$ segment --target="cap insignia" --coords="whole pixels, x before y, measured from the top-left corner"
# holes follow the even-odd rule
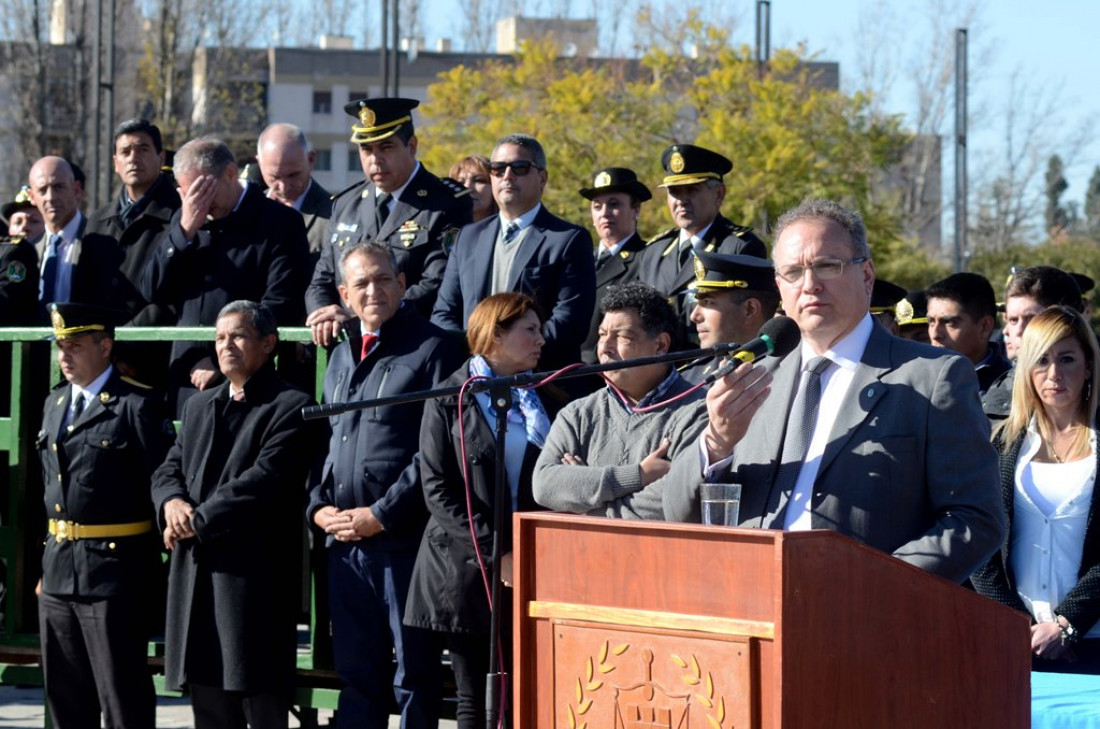
[[[909,323],[914,317],[914,309],[911,303],[906,299],[902,299],[896,304],[895,311],[896,318],[899,324]]]
[[[66,328],[65,322],[60,312],[55,308],[51,313],[51,321],[52,325],[55,330],[62,330]]]
[[[596,177],[594,181],[594,187],[598,188],[610,186],[611,182],[610,175],[605,171],[601,171]]]
[[[671,171],[677,174],[683,171],[685,165],[683,156],[678,152],[674,152],[670,158],[669,166]]]
[[[362,126],[369,127],[375,126],[376,116],[373,110],[364,105],[359,109],[358,118]]]

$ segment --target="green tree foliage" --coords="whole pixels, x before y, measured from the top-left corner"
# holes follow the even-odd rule
[[[526,45],[514,59],[452,69],[429,88],[429,103],[424,106],[421,157],[434,171],[446,170],[456,160],[470,153],[490,154],[494,140],[513,131],[533,134],[543,143],[548,155],[549,183],[543,202],[555,213],[586,226],[590,220],[587,203],[576,191],[590,184],[594,171],[606,166],[630,166],[654,190],[656,200],[644,206],[640,231],[651,236],[671,226],[662,191],[655,188],[663,176],[659,156],[668,144],[687,141],[717,150],[734,160],[723,211],[731,220],[761,228],[807,195],[833,197],[862,211],[875,249],[927,263],[927,257],[901,244],[897,200],[878,185],[884,170],[896,163],[907,139],[897,118],[874,114],[868,96],[838,93],[815,84],[810,59],[802,49],[777,51],[763,74],[746,47],[732,48],[725,31],[705,25],[693,16],[669,48],[654,46],[638,61],[599,61],[559,58],[552,41]]]

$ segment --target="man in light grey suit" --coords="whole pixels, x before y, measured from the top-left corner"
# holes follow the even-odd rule
[[[678,457],[663,500],[667,520],[699,521],[698,485],[704,477],[742,483],[741,525],[768,528],[834,530],[947,579],[962,581],[1001,546],[1006,521],[997,497],[997,464],[972,367],[965,359],[889,335],[867,313],[875,272],[861,216],[830,201],[807,200],[778,220],[773,256],[784,311],[797,322],[803,337],[801,348],[771,366],[742,365],[712,387],[707,397],[709,422],[701,440],[706,456]]]

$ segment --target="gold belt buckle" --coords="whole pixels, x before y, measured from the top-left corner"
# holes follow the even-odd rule
[[[68,537],[67,529],[69,524],[64,520],[57,520],[56,525],[56,543],[63,543]]]

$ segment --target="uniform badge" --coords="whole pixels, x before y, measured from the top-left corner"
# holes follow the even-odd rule
[[[630,258],[631,252],[629,251],[624,250],[619,252],[619,254],[622,259],[626,260]]]
[[[105,403],[109,401],[111,397],[109,393],[105,391],[101,391],[99,394],[99,399],[101,403]]]
[[[368,106],[361,106],[358,114],[358,118],[361,124],[366,127],[372,127],[375,125],[376,117],[375,113]]]
[[[675,152],[670,156],[669,167],[672,172],[677,174],[683,171],[685,163],[682,156],[679,152]]]
[[[455,227],[442,232],[441,238],[442,245],[445,252],[449,255],[459,232],[459,227]]]
[[[698,257],[693,257],[694,261],[694,268],[696,279],[700,281],[705,279],[706,275],[706,270],[704,266]]]
[[[359,227],[358,223],[347,223],[341,222],[337,224],[337,231],[355,232]]]
[[[7,270],[8,279],[13,282],[18,283],[25,280],[27,271],[25,265],[21,262],[17,261],[13,261],[9,266]]]
[[[416,193],[418,197],[427,197],[428,195],[428,191],[424,189],[420,189]]]
[[[912,304],[907,299],[903,299],[896,304],[895,313],[898,324],[907,324],[911,322],[915,314]]]
[[[66,328],[65,322],[59,310],[55,308],[51,313],[51,324],[55,330],[62,330]]]
[[[605,171],[601,171],[596,177],[594,181],[593,187],[598,188],[606,187],[611,185],[611,176]]]

